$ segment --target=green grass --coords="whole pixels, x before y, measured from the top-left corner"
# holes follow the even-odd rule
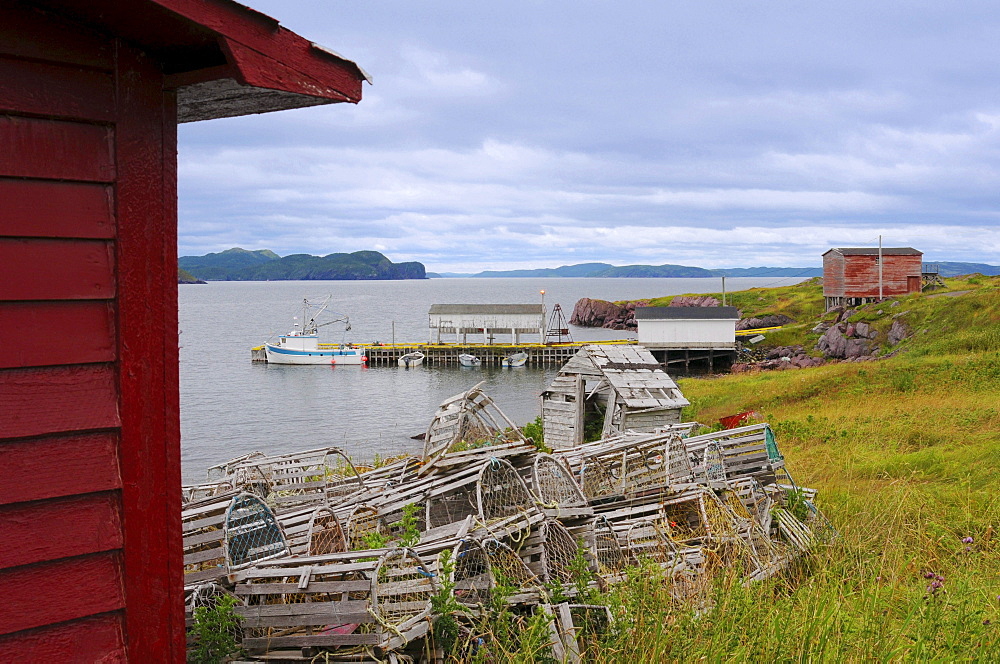
[[[711,661],[828,662],[913,661],[1000,661],[1000,516],[1000,277],[948,279],[949,291],[972,290],[955,298],[920,294],[861,308],[852,320],[868,320],[879,332],[880,344],[896,316],[916,333],[898,345],[899,355],[878,362],[829,364],[818,368],[679,380],[680,387],[692,404],[683,417],[711,426],[722,416],[755,409],[772,425],[792,476],[801,485],[819,489],[818,504],[840,533],[840,537],[820,547],[804,565],[784,576],[745,587],[722,569],[710,590],[714,609],[700,614],[670,601],[667,581],[651,570],[638,571],[606,596],[619,620],[617,630],[586,657],[592,662]],[[821,290],[817,283],[764,292],[748,291],[731,295],[747,316],[783,312],[803,322],[766,342],[815,344],[816,335],[808,330],[823,316]]]

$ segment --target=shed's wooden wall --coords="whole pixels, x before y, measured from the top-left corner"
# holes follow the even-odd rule
[[[0,355],[0,559],[0,661],[183,661],[176,295],[176,122],[173,98],[162,93],[162,75],[153,62],[121,42],[18,4],[0,2],[0,323],[5,349]]]
[[[879,271],[877,255],[842,255],[836,252],[830,252],[824,255],[824,279],[823,288],[825,297],[867,298],[879,298]],[[882,292],[884,297],[892,297],[920,291],[922,268],[922,254],[913,255],[882,255]]]
[[[844,297],[844,290],[845,286],[844,277],[844,271],[845,257],[837,251],[829,251],[823,255],[823,291],[824,297]]]

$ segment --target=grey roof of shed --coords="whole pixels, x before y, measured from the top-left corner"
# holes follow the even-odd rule
[[[520,314],[541,316],[543,312],[543,305],[539,304],[434,304],[430,307],[429,314],[441,314],[450,315],[461,314],[484,315],[515,315]]]
[[[832,248],[822,254],[825,255],[831,252],[837,252],[843,255],[879,255],[879,248],[862,247],[854,248],[846,247],[844,248]],[[883,247],[881,250],[882,255],[922,255],[924,253],[911,247],[899,247],[891,248]]]
[[[627,407],[637,409],[675,409],[690,405],[672,379],[648,350],[641,346],[631,346],[588,344],[564,365],[553,384],[562,376],[578,373],[603,377]]]
[[[659,320],[670,319],[679,320],[702,319],[739,319],[739,313],[736,307],[728,306],[724,307],[636,307],[634,317],[638,320]]]

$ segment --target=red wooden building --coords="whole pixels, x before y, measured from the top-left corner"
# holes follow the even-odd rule
[[[4,342],[0,367],[0,662],[180,662],[184,660],[179,440],[176,221],[176,123],[320,104],[359,101],[364,74],[356,65],[280,27],[275,20],[228,0],[0,0],[0,327]]]
[[[853,306],[879,300],[884,297],[892,297],[921,291],[922,279],[922,252],[912,248],[833,248],[823,254],[823,290],[827,309],[839,306]]]

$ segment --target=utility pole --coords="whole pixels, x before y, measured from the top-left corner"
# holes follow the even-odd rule
[[[883,300],[883,266],[882,243],[882,237],[880,234],[878,237],[879,244],[878,251],[878,268],[879,290],[879,300]]]
[[[541,324],[539,330],[541,344],[545,344],[547,333],[547,314],[545,306],[545,290],[540,290],[542,310]]]
[[[724,275],[721,277],[722,283],[722,306],[726,306],[726,290],[725,281],[726,277]]]

